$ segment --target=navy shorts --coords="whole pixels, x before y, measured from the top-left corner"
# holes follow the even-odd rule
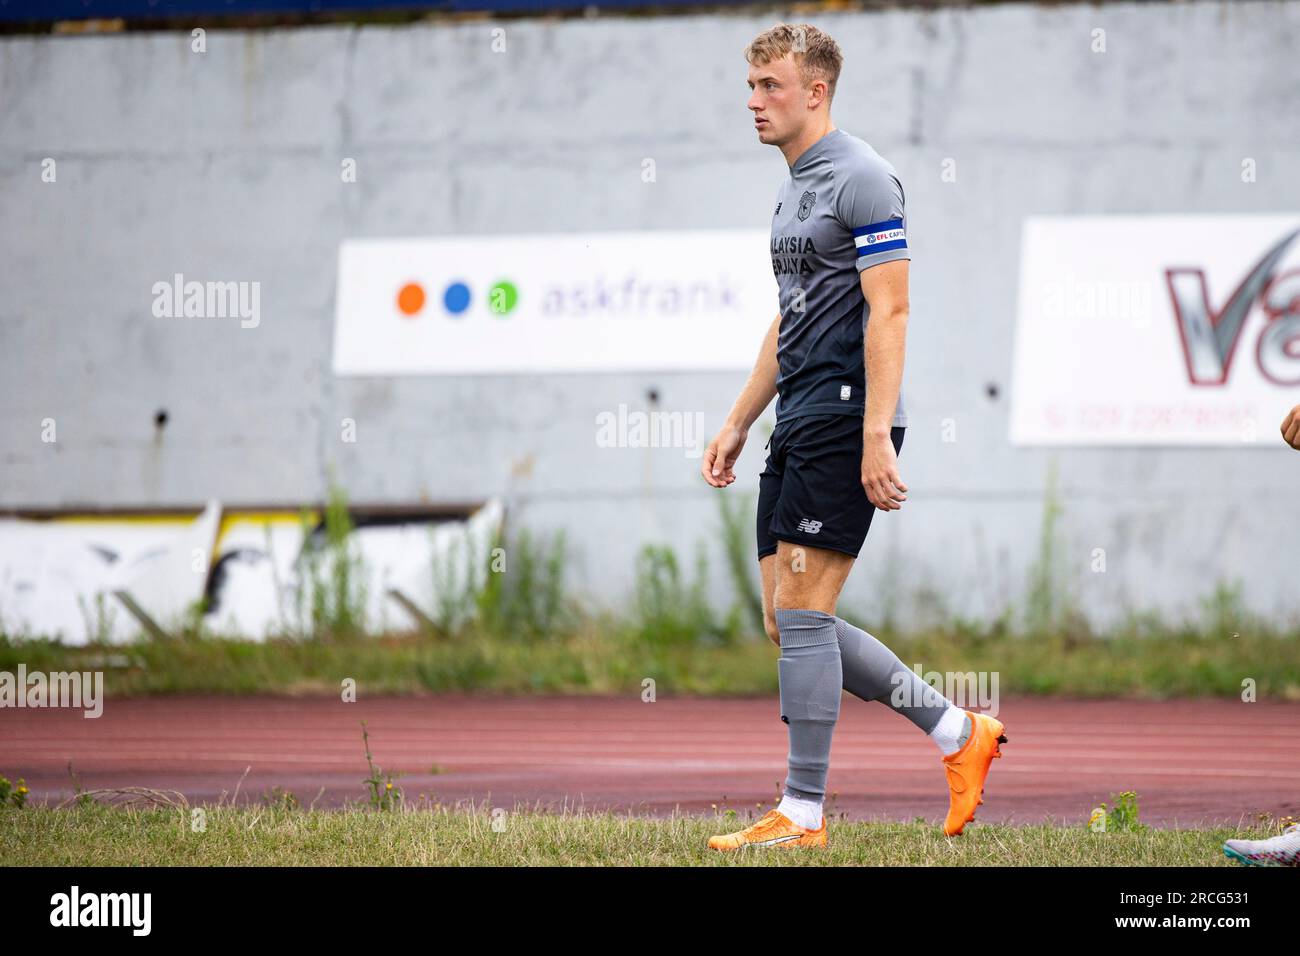
[[[768,443],[769,455],[760,476],[757,516],[757,549],[759,558],[776,552],[778,540],[847,553],[857,558],[877,508],[871,503],[860,481],[863,449],[863,420],[861,415],[826,414],[799,416],[778,423]],[[896,426],[890,432],[896,454],[900,452],[905,428]]]

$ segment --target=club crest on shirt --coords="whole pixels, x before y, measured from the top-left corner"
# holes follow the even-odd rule
[[[810,190],[804,192],[800,199],[800,203],[797,214],[801,221],[806,220],[810,214],[816,199],[816,193]]]

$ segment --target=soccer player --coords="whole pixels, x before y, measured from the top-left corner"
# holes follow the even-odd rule
[[[1286,415],[1280,427],[1284,441],[1294,449],[1300,450],[1300,405],[1297,405]]]
[[[1225,857],[1243,865],[1266,866],[1300,866],[1300,824],[1291,824],[1281,834],[1264,840],[1226,840],[1223,849]],[[1292,448],[1300,450],[1300,404],[1288,411],[1280,427],[1283,440]]]
[[[1300,867],[1300,822],[1287,826],[1282,834],[1263,840],[1243,840],[1239,839],[1227,840],[1224,845],[1223,851],[1226,858],[1242,865],[1273,867]]]
[[[931,737],[941,753],[951,795],[944,834],[958,835],[974,815],[989,767],[1006,738],[998,720],[960,709],[928,685],[875,637],[834,616],[840,591],[867,534],[875,510],[898,511],[907,497],[896,463],[907,422],[901,392],[908,299],[909,253],[903,190],[893,167],[866,142],[834,126],[829,111],[843,60],[837,42],[814,26],[779,24],[756,37],[745,51],[756,134],[761,143],[779,147],[789,168],[775,196],[771,233],[771,258],[779,289],[779,308],[746,385],[702,459],[702,476],[713,487],[724,488],[735,481],[734,467],[752,424],[777,395],[776,423],[758,494],[757,539],[766,632],[782,651],[778,663],[781,719],[789,726],[788,773],[780,805],[747,829],[709,839],[710,848],[826,846],[826,825],[822,811],[832,734],[838,717],[842,689],[890,707]]]

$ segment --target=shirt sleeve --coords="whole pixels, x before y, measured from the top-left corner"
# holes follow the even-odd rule
[[[864,166],[851,169],[836,193],[836,211],[841,223],[851,232],[857,253],[856,266],[859,272],[876,265],[891,261],[911,258],[906,239],[904,193],[900,182],[892,170],[882,166]]]

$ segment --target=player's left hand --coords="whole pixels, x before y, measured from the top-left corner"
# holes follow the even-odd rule
[[[864,446],[861,467],[861,482],[869,500],[880,510],[899,510],[906,497],[907,486],[902,483],[897,467],[897,456],[889,433],[875,436],[869,434],[864,437]]]
[[[1296,405],[1286,416],[1281,426],[1282,435],[1287,444],[1300,451],[1300,405]]]

